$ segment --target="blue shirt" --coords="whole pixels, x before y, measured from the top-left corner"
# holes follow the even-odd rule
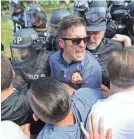
[[[71,98],[71,102],[72,106],[71,107],[76,121],[74,125],[58,126],[57,126],[53,124],[46,124],[45,126],[39,134],[37,138],[38,139],[84,139],[85,137],[82,133],[80,127],[80,122],[83,122],[85,127],[88,127],[88,115],[91,110],[92,105],[97,102],[97,100],[102,98],[102,93],[99,89],[95,90],[97,89],[83,88],[82,88],[77,90],[76,90],[74,94],[73,94]]]
[[[86,51],[84,58],[81,62],[73,62],[69,64],[64,60],[62,55],[62,51],[59,51],[55,53],[50,57],[51,76],[51,77],[56,79],[61,82],[65,83],[76,89],[83,88],[83,87],[94,88],[100,88],[100,86],[102,82],[102,72],[99,64],[92,54],[90,52]],[[79,72],[83,79],[83,80],[82,84],[78,85],[79,84],[74,84],[71,82],[72,76],[74,72]]]

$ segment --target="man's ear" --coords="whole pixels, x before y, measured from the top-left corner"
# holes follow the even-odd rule
[[[12,74],[13,80],[15,78],[15,74],[14,70],[12,70]]]
[[[39,118],[34,112],[33,114],[33,118],[36,122],[37,120],[38,122]]]
[[[64,48],[64,40],[60,39],[58,41],[60,47],[63,48]]]

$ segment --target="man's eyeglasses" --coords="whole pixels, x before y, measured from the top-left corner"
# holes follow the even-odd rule
[[[79,45],[81,43],[82,39],[85,44],[89,42],[90,41],[90,37],[85,37],[83,38],[62,38],[60,39],[67,40],[71,40],[73,45]]]

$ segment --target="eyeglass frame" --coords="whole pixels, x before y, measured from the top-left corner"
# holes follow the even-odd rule
[[[61,38],[61,39],[66,41],[66,40],[71,40],[73,45],[79,45],[83,39],[84,44],[87,44],[90,41],[90,37],[87,36],[87,37],[84,37],[84,38]],[[75,42],[76,40],[78,40],[78,39],[80,40],[80,42]],[[87,41],[86,43],[85,41]],[[87,40],[86,40],[87,39]]]

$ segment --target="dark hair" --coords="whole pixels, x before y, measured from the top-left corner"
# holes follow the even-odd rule
[[[30,100],[30,104],[33,110],[41,120],[47,123],[56,123],[62,120],[66,117],[70,110],[70,100],[68,92],[66,86],[58,81],[49,77],[44,77],[46,78],[40,78],[33,82],[31,86]]]
[[[84,19],[78,16],[74,16],[71,15],[64,17],[60,22],[58,26],[58,35],[60,39],[61,37],[65,36],[66,31],[70,28],[73,27],[80,25],[85,26],[86,28],[86,23]]]
[[[9,88],[13,78],[12,73],[12,68],[11,64],[9,60],[6,56],[2,54],[1,57],[1,90],[3,90]]]
[[[112,52],[109,58],[107,66],[108,75],[111,82],[115,85],[119,87],[124,88],[132,87],[134,84],[134,47],[126,47],[121,49],[120,49]]]

